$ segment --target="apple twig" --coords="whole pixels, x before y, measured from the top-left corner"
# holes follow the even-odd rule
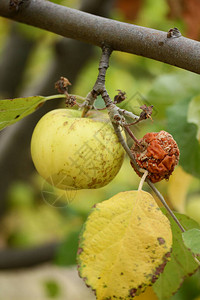
[[[86,97],[86,101],[83,104],[83,108],[82,117],[84,117],[91,108],[93,108],[95,100],[96,100],[97,96],[101,94],[101,95],[105,97],[108,95],[105,86],[105,80],[106,72],[109,66],[109,59],[112,52],[112,49],[108,47],[104,46],[102,48],[102,55],[99,63],[99,67],[98,69],[99,71],[97,79],[95,83],[91,92],[90,91]]]
[[[119,113],[124,116],[127,117],[128,117],[137,121],[139,120],[139,116],[136,115],[131,112],[124,109],[122,109],[118,108]]]
[[[138,166],[136,161],[134,157],[121,132],[121,127],[125,129],[129,134],[135,142],[139,143],[132,132],[129,128],[127,123],[125,117],[129,117],[137,121],[143,120],[147,118],[151,118],[152,106],[148,107],[146,105],[141,107],[142,111],[139,117],[132,113],[125,110],[119,109],[116,105],[111,99],[105,87],[105,80],[106,72],[109,66],[109,59],[112,51],[109,47],[103,46],[102,49],[102,54],[99,65],[99,73],[97,79],[93,88],[91,92],[87,95],[86,100],[83,104],[83,111],[82,116],[85,116],[89,110],[94,107],[94,103],[98,95],[101,95],[105,103],[106,109],[107,107],[109,117],[119,141],[130,158],[134,166],[139,172],[141,175],[145,173],[146,170],[142,169]],[[180,228],[183,233],[185,230],[177,218],[167,204],[164,198],[151,181],[147,178],[144,179],[157,196],[170,215]]]

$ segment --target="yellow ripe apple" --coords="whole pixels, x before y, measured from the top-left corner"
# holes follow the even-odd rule
[[[31,143],[31,153],[34,164],[39,174],[48,182],[54,186],[61,189],[90,189],[103,187],[109,183],[116,175],[120,169],[124,158],[124,152],[123,148],[119,142],[110,122],[102,113],[94,118],[81,118],[81,111],[66,109],[57,109],[49,112],[43,116],[36,126],[33,133]]]

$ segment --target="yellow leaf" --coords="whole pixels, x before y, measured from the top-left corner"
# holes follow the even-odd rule
[[[185,211],[185,207],[186,197],[188,190],[190,184],[192,179],[192,176],[184,171],[180,166],[178,166],[170,178],[168,184],[168,193],[169,199],[175,210],[176,210],[181,213],[184,213]]]
[[[80,276],[84,279],[86,284],[90,286],[95,292],[98,300],[123,299],[132,299],[135,295],[139,295],[146,287],[154,282],[162,271],[168,259],[172,243],[172,235],[169,221],[160,210],[152,196],[148,193],[143,191],[128,191],[119,193],[108,200],[96,205],[88,219],[81,235],[78,259]]]

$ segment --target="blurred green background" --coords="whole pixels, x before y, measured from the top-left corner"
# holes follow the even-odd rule
[[[79,232],[93,205],[109,198],[121,191],[137,189],[140,180],[131,167],[127,157],[120,171],[114,180],[105,187],[97,190],[61,191],[50,186],[36,173],[31,162],[29,145],[32,131],[39,118],[47,111],[56,107],[64,107],[64,103],[54,100],[53,103],[45,105],[39,112],[2,131],[0,135],[0,167],[2,171],[0,175],[1,202],[0,207],[0,247],[0,299],[74,299],[96,299],[78,278],[75,268]],[[148,119],[134,129],[136,135],[139,139],[148,131],[168,130],[174,137],[179,145],[181,154],[180,163],[168,182],[161,182],[156,185],[163,195],[172,209],[188,215],[200,223],[200,96],[200,76],[163,63],[141,57],[115,51],[111,58],[106,80],[106,88],[113,99],[119,89],[126,92],[127,99],[118,106],[139,114],[141,104],[154,105],[153,122]],[[92,88],[98,73],[98,63],[100,55],[100,49],[28,26],[0,18],[0,99],[23,96],[56,94],[54,83],[61,76],[67,77],[72,84],[70,92],[85,97]],[[80,4],[79,0],[59,0],[54,2],[118,20],[165,31],[176,26],[185,37],[200,40],[200,27],[199,23],[200,9],[199,2],[194,0],[186,1],[154,0],[119,0],[113,1],[83,0]],[[170,299],[183,300],[200,299],[200,286],[199,273],[185,281],[178,293]],[[158,299],[150,290],[149,294],[143,295],[140,299]],[[97,106],[103,108],[103,102],[98,97]],[[38,259],[41,250],[45,252],[43,260]],[[147,186],[143,188],[149,191]]]

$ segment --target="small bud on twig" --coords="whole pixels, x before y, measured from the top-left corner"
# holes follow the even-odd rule
[[[59,93],[65,94],[67,93],[68,95],[68,86],[71,85],[71,84],[68,79],[64,77],[60,77],[60,78],[55,84],[55,88],[57,89]]]
[[[76,97],[74,95],[70,95],[68,96],[67,97],[65,103],[67,108],[68,107],[72,107],[76,105],[77,104],[76,101]]]
[[[143,120],[149,118],[152,120],[151,116],[153,109],[153,105],[149,106],[148,106],[145,104],[143,105],[139,108],[143,110],[142,111],[140,115],[139,120]]]
[[[126,99],[126,92],[122,92],[121,90],[117,90],[118,92],[118,96],[117,94],[114,98],[114,104],[116,104],[120,103]]]
[[[178,28],[176,27],[174,28],[170,28],[168,32],[167,33],[167,38],[177,38],[181,36],[181,34]]]
[[[20,7],[26,0],[10,0],[9,5],[9,9],[14,11],[14,9],[17,13],[19,11]]]
[[[80,105],[76,103],[76,96],[72,95],[69,95],[68,92],[68,86],[71,85],[71,84],[68,79],[64,77],[60,77],[60,79],[55,83],[55,87],[58,91],[59,93],[67,95],[66,96],[66,102],[65,100],[66,107],[72,107],[76,105]]]

